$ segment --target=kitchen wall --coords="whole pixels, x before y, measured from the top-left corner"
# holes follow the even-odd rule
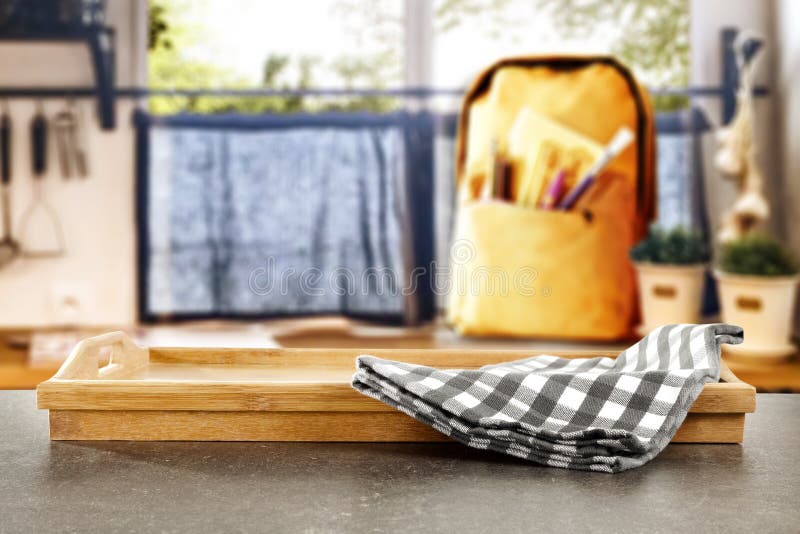
[[[800,258],[800,230],[797,223],[800,218],[800,23],[800,2],[793,0],[777,0],[775,8],[777,59],[775,67],[774,87],[780,110],[775,125],[780,133],[778,152],[782,179],[780,192],[784,205],[784,215],[783,236],[797,257]],[[795,313],[795,332],[800,332],[800,314]]]
[[[785,238],[795,252],[800,258],[800,232],[797,221],[800,217],[800,23],[800,3],[796,0],[777,0],[776,5],[776,44],[778,51],[773,85],[780,104],[780,111],[775,126],[780,134],[779,157],[782,168],[782,176],[781,193],[786,205],[784,230]]]
[[[94,99],[81,99],[80,103],[87,119],[90,175],[87,179],[62,180],[59,172],[53,139],[49,143],[46,195],[59,217],[66,239],[66,256],[52,259],[18,259],[0,270],[0,327],[57,325],[75,323],[106,326],[128,324],[135,320],[135,258],[133,190],[134,184],[134,133],[131,125],[132,101],[121,98],[117,104],[117,128],[112,131],[101,130],[96,119]],[[89,86],[93,84],[93,73],[87,46],[77,43],[4,42],[0,43],[0,86]],[[121,86],[136,85],[143,80],[143,58],[137,51],[144,38],[141,8],[136,0],[116,0],[108,3],[108,23],[116,28],[117,83]],[[13,122],[12,181],[12,198],[14,229],[19,230],[20,217],[32,198],[32,177],[29,150],[29,122],[35,110],[34,102],[27,99],[10,99],[9,104]],[[66,105],[63,100],[49,99],[44,101],[45,112],[50,117]]]
[[[727,27],[753,30],[766,38],[766,46],[756,72],[757,83],[772,87],[777,44],[774,39],[774,7],[772,1],[736,0],[691,0],[691,57],[690,86],[718,86],[721,82],[721,30]],[[765,188],[774,212],[767,225],[770,232],[781,235],[783,226],[783,204],[780,189],[781,180],[776,147],[781,133],[775,126],[779,110],[777,98],[772,93],[767,97],[756,99],[754,132],[758,150],[757,159],[765,176]],[[704,137],[703,142],[705,161],[704,169],[707,203],[712,231],[716,232],[722,215],[734,202],[737,190],[735,182],[721,176],[712,164],[717,145],[713,133]],[[719,126],[721,122],[722,101],[718,98],[697,98],[696,103],[706,111],[712,124]]]
[[[57,325],[75,323],[107,326],[129,324],[135,320],[134,150],[130,118],[134,102],[121,98],[117,104],[117,128],[112,131],[101,131],[95,118],[95,100],[80,100],[88,119],[91,176],[85,180],[62,181],[58,171],[54,144],[50,142],[49,171],[46,180],[46,194],[61,219],[67,243],[67,255],[56,259],[18,259],[0,270],[0,327]],[[792,231],[792,217],[800,203],[800,91],[800,31],[796,22],[800,17],[800,3],[795,0],[690,0],[693,18],[691,84],[716,86],[719,82],[719,30],[726,26],[751,27],[768,37],[768,46],[758,79],[772,88],[772,96],[756,101],[758,150],[775,212],[770,224],[772,231],[786,239],[800,255],[800,232]],[[0,42],[0,86],[29,86],[92,85],[93,76],[88,50],[83,44]],[[144,81],[144,0],[115,0],[108,3],[108,20],[117,32],[117,82],[119,86],[138,85]],[[10,105],[14,127],[12,200],[15,228],[32,195],[28,125],[36,105],[31,100],[12,99]],[[734,185],[721,179],[709,164],[716,144],[710,135],[705,140],[708,193],[713,225],[734,197]],[[720,121],[720,108],[718,99],[699,99],[713,121]],[[61,100],[47,100],[43,103],[49,117],[65,105]]]

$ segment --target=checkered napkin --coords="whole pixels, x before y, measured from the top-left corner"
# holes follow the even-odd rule
[[[702,325],[683,324],[659,327],[614,359],[605,357],[568,359],[545,355],[469,370],[442,370],[363,355],[357,358],[353,387],[364,394],[388,404],[445,434],[471,447],[496,451],[550,466],[594,471],[617,472],[640,466],[656,456],[671,440],[705,383],[719,381],[721,343],[737,344],[743,340],[741,328],[724,324]]]

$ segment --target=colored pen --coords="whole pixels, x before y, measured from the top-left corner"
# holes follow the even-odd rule
[[[594,182],[600,172],[630,144],[634,138],[633,132],[627,127],[623,126],[618,130],[601,155],[583,177],[558,205],[558,208],[564,210],[570,209],[581,196]]]
[[[549,184],[547,189],[543,196],[539,206],[540,209],[547,210],[553,209],[559,201],[564,192],[565,186],[566,171],[562,168],[551,181]]]

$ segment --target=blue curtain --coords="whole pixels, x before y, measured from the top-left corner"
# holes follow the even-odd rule
[[[413,268],[430,262],[433,240],[423,235],[426,217],[431,220],[432,200],[424,198],[432,180],[430,143],[431,119],[425,114],[222,115],[158,117],[137,113],[140,312],[142,320],[217,317],[223,318],[284,316],[332,313],[400,322],[416,312],[422,319],[431,312],[424,286],[409,296],[403,291]]]
[[[702,169],[703,163],[701,136],[711,128],[704,114],[698,107],[679,111],[660,113],[656,115],[657,129],[658,225],[667,228],[678,226],[694,228],[707,233],[708,222],[705,204],[704,182]]]

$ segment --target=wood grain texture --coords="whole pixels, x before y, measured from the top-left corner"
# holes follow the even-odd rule
[[[163,409],[170,410],[235,411],[357,411],[380,412],[393,411],[388,406],[358,393],[351,388],[347,379],[327,382],[303,382],[299,371],[298,382],[217,382],[204,380],[164,381],[111,380],[103,381],[69,381],[49,380],[38,387],[37,406],[42,409],[141,410]],[[706,384],[690,411],[694,413],[749,413],[755,410],[755,391],[750,385],[736,383]]]
[[[50,415],[50,439],[55,440],[118,440],[141,441],[310,441],[333,442],[423,442],[445,441],[450,439],[421,423],[399,412],[267,412],[149,411],[51,410]],[[689,414],[673,440],[677,443],[738,443],[743,439],[744,414]]]
[[[532,355],[529,351],[520,350],[318,349],[238,349],[140,348],[119,332],[82,341],[55,377],[38,386],[37,407],[51,410],[51,439],[346,441],[425,441],[442,439],[437,433],[394,409],[354,391],[349,384],[357,355],[365,354],[443,368],[473,368]],[[706,385],[676,438],[683,442],[741,442],[745,413],[755,410],[755,389],[737,379],[726,367],[720,374],[724,382]],[[610,355],[606,353],[548,351],[552,355],[567,357]],[[106,346],[113,347],[109,364],[98,367],[99,353]]]
[[[155,409],[224,411],[389,411],[384,405],[354,392],[349,385],[356,356],[364,354],[442,368],[473,368],[529,356],[531,351],[519,350],[502,351],[447,349],[420,350],[416,349],[228,349],[162,348],[142,349],[127,341],[120,332],[83,341],[55,377],[38,387],[38,407],[45,409],[143,410]],[[722,368],[723,383],[708,384],[692,408],[692,412],[705,413],[752,412],[755,408],[755,389],[739,381],[727,368]],[[116,350],[109,365],[98,370],[96,352],[104,344],[112,344]],[[614,354],[593,351],[579,352],[549,351],[552,355],[571,358]]]
[[[266,348],[254,349],[222,348],[185,348],[151,347],[150,352],[150,363],[176,363],[236,365],[271,364],[279,366],[291,366],[302,365],[340,367],[345,365],[352,368],[355,358],[360,355],[372,355],[380,358],[393,359],[415,364],[453,368],[474,368],[490,364],[503,362],[535,355],[531,350],[439,349],[378,348]],[[619,353],[612,351],[546,351],[542,353],[560,357],[573,358],[602,356],[615,357]]]
[[[730,368],[740,379],[757,387],[760,392],[791,392],[796,393],[800,392],[800,358],[795,357],[787,361],[776,363],[741,361],[727,359],[727,363]]]
[[[744,437],[745,413],[713,413],[697,414],[689,413],[673,439],[672,443],[741,443]]]

